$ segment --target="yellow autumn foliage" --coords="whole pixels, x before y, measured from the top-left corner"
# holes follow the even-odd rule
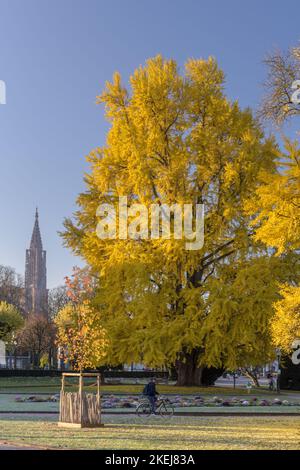
[[[248,212],[252,212],[257,214],[252,224],[256,229],[254,238],[270,247],[274,247],[279,255],[285,252],[297,250],[300,248],[300,148],[298,142],[291,142],[286,139],[285,142],[286,153],[282,154],[278,153],[277,168],[276,173],[264,172],[260,175],[262,183],[256,191],[255,195],[251,200],[246,202],[245,206]]]
[[[88,300],[77,303],[70,303],[61,309],[55,318],[55,323],[57,327],[57,340],[59,345],[64,347],[67,354],[67,358],[71,363],[75,370],[82,370],[86,368],[94,368],[100,365],[105,361],[107,345],[107,337],[98,314],[91,306]]]
[[[300,286],[283,285],[281,291],[282,300],[275,302],[275,316],[271,324],[273,340],[277,347],[280,347],[284,352],[289,353],[292,351],[292,344],[295,339],[300,339]]]
[[[87,188],[77,198],[78,208],[73,219],[66,219],[63,237],[66,245],[83,258],[99,278],[99,284],[93,304],[101,318],[109,339],[107,353],[108,363],[140,362],[152,366],[171,365],[192,355],[193,365],[220,366],[231,368],[246,364],[263,362],[270,357],[270,338],[268,326],[272,310],[272,302],[278,298],[274,272],[281,271],[283,283],[286,270],[263,247],[252,239],[251,214],[245,214],[245,205],[261,184],[261,175],[274,175],[278,150],[273,138],[265,138],[261,128],[249,109],[241,110],[238,104],[227,99],[224,93],[224,75],[213,58],[188,60],[181,74],[175,61],[158,56],[150,59],[131,75],[127,89],[117,72],[96,100],[105,106],[106,116],[110,124],[105,145],[92,151],[88,157],[90,171],[85,177]],[[118,204],[119,196],[127,196],[129,204],[142,202],[148,209],[152,204],[201,203],[205,205],[205,239],[203,248],[193,251],[186,250],[185,240],[165,239],[99,239],[96,234],[98,205],[102,203]]]

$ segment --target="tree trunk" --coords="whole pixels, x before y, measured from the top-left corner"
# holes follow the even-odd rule
[[[36,352],[34,352],[32,358],[33,356],[33,368],[39,368],[40,366],[40,353]]]
[[[17,367],[17,357],[16,348],[14,351],[14,369],[18,368]]]
[[[256,371],[251,371],[250,369],[244,368],[243,371],[246,377],[250,379],[253,383],[255,387],[259,388],[260,386],[257,375]]]
[[[197,362],[198,364],[199,352],[195,350],[191,353],[182,355],[181,359],[177,361],[176,365],[177,375],[177,384],[175,385],[182,386],[198,386],[202,385],[202,377],[203,367],[198,367]]]

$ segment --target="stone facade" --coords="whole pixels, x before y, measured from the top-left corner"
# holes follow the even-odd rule
[[[39,220],[38,211],[36,210],[34,227],[31,239],[30,248],[26,250],[25,281],[25,311],[28,316],[30,314],[47,316],[48,308],[47,272],[46,269],[46,252],[43,248],[39,225]]]

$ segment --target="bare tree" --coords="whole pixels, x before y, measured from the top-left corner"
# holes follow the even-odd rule
[[[57,287],[50,290],[48,296],[48,312],[49,318],[54,318],[57,314],[64,306],[70,302],[70,300],[67,294],[67,290],[66,286],[62,285]]]
[[[295,91],[293,84],[296,80],[300,80],[300,47],[291,48],[286,54],[278,51],[272,54],[268,55],[264,61],[268,70],[267,79],[264,85],[267,92],[263,100],[262,105],[259,111],[259,115],[262,119],[271,121],[278,126],[291,117],[300,114],[300,104],[292,98]]]
[[[20,312],[24,312],[24,285],[22,276],[16,273],[14,269],[8,266],[0,265],[0,301],[4,301],[17,307]]]
[[[46,354],[50,356],[51,352],[54,351],[56,330],[53,323],[41,315],[31,315],[26,319],[24,327],[22,328],[17,337],[18,348],[25,352],[29,352],[31,356],[32,362],[35,367],[39,367],[42,356]]]

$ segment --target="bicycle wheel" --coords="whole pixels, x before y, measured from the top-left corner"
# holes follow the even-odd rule
[[[161,404],[159,411],[161,416],[164,417],[172,417],[174,414],[174,408],[172,404],[167,402],[165,402]]]
[[[136,414],[140,417],[149,417],[151,414],[151,408],[150,403],[142,403],[138,405],[136,409]]]

